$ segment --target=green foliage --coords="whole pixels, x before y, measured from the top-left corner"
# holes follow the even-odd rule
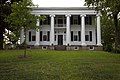
[[[102,21],[105,25],[102,26],[107,27],[102,29],[107,29],[105,33],[104,35],[103,33],[103,37],[105,37],[106,34],[106,32],[111,32],[109,34],[107,33],[107,34],[111,36],[108,38],[109,40],[109,41],[112,39],[109,39],[111,37],[114,35],[114,37],[112,41],[114,40],[114,47],[111,48],[114,48],[116,53],[118,53],[118,50],[120,53],[120,36],[119,38],[120,32],[120,27],[119,22],[118,15],[120,11],[120,0],[85,0],[85,1],[88,6],[92,6],[96,8],[96,10],[101,11],[102,14],[104,18],[107,16],[109,16],[109,20],[108,17],[106,21],[102,18],[103,21]],[[113,46],[111,44],[112,42],[107,42],[109,43],[107,44]],[[103,39],[105,40],[107,39]]]
[[[31,50],[27,51],[29,55],[29,58],[25,59],[21,59],[17,57],[21,54],[22,54],[23,50],[10,50],[6,51],[0,51],[0,79],[3,80],[119,80],[120,78],[120,54],[113,54],[105,52],[93,51],[51,51],[45,50],[47,51],[39,50]]]
[[[101,18],[101,22],[102,32],[102,40],[104,41],[103,48],[104,46],[104,50],[109,51],[113,51],[114,44],[115,38],[115,29],[114,25],[113,18],[110,18],[112,17],[106,14],[108,13],[103,13],[103,14]]]
[[[17,2],[13,2],[12,6],[11,4],[12,12],[10,15],[11,16],[8,16],[6,20],[10,25],[10,26],[13,30],[14,33],[20,33],[21,29],[25,29],[24,30],[25,39],[23,44],[25,49],[24,56],[25,58],[26,56],[26,50],[27,46],[26,41],[26,31],[30,29],[35,29],[39,27],[40,26],[36,26],[37,20],[37,19],[41,18],[38,16],[34,16],[36,15],[31,14],[32,10],[32,6],[33,8],[34,6],[31,0],[24,0]]]
[[[37,28],[36,24],[38,16],[36,16],[32,14],[31,15],[32,8],[30,7],[34,6],[31,1],[32,0],[22,0],[24,1],[15,2],[11,5],[12,7],[12,13],[10,15],[9,17],[8,15],[7,22],[9,22],[9,23],[14,30],[14,31],[18,30],[16,31],[20,31],[22,27],[23,28],[26,30],[33,28]]]

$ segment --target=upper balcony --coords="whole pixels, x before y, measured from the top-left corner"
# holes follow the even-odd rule
[[[61,29],[62,27],[62,29],[66,28],[66,24],[55,24],[55,28]]]

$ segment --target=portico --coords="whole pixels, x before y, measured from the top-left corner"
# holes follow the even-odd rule
[[[49,47],[52,46],[63,45],[67,47],[68,46],[70,46],[71,49],[76,48],[76,45],[80,50],[80,47],[85,46],[102,46],[101,41],[101,36],[100,19],[100,13],[98,13],[93,9],[91,9],[78,7],[76,8],[34,8],[33,12],[31,13],[38,15],[44,15],[46,16],[46,20],[44,21],[37,20],[37,26],[40,26],[39,30],[35,31],[36,30],[29,30],[28,33],[28,42],[27,40],[28,45],[41,46],[45,46]],[[23,35],[22,32],[21,35]],[[29,34],[30,32],[31,34],[31,35]],[[22,37],[21,38],[22,40]]]

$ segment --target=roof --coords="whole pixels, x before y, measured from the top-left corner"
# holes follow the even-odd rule
[[[92,7],[33,7],[34,10],[94,10],[94,8]]]

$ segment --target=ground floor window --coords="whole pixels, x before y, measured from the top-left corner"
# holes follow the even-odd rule
[[[32,41],[36,41],[36,36],[34,34],[32,37]]]
[[[86,41],[92,41],[92,31],[86,31],[85,40]]]
[[[81,31],[71,31],[71,41],[81,41]]]
[[[40,41],[50,41],[50,31],[40,31]]]

